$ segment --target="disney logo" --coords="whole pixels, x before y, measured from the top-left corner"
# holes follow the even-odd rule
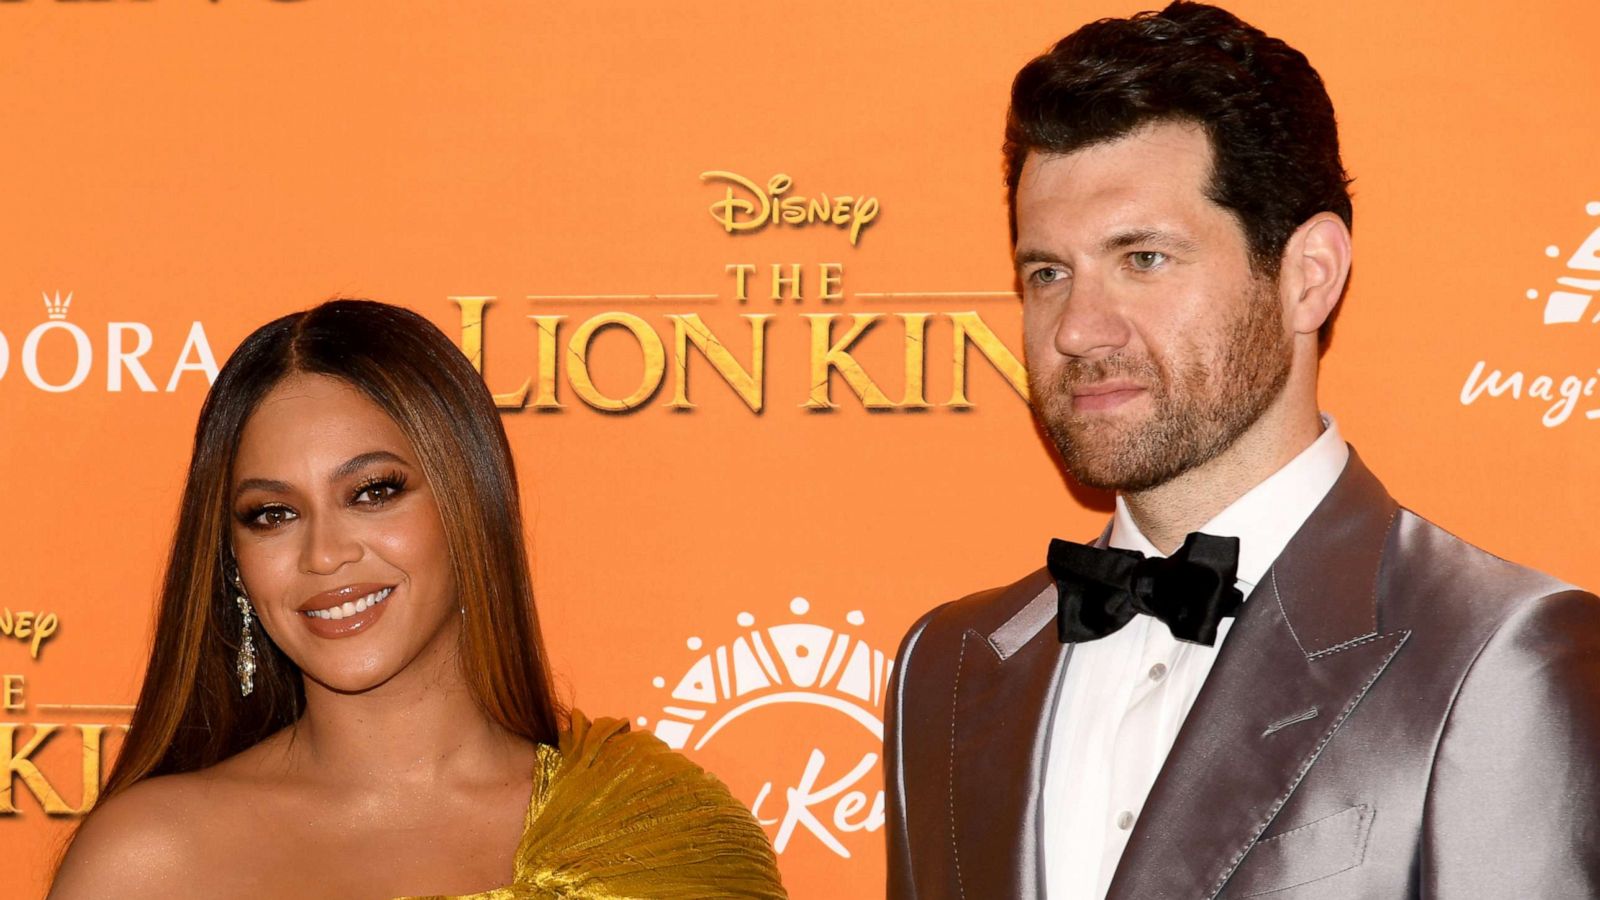
[[[0,610],[0,636],[11,638],[28,645],[30,654],[33,659],[38,659],[43,644],[53,636],[59,626],[58,616],[52,612],[18,611],[14,613],[7,607]]]
[[[876,197],[843,194],[831,196],[825,193],[813,197],[785,196],[794,184],[790,176],[781,173],[773,175],[763,187],[743,176],[727,171],[708,171],[701,174],[701,180],[726,183],[723,197],[710,206],[711,216],[729,233],[756,231],[769,225],[802,227],[814,224],[825,224],[847,229],[849,242],[857,246],[863,230],[879,216],[880,204]]]

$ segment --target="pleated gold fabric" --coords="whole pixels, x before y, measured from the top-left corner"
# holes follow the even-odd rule
[[[604,718],[591,722],[574,710],[570,729],[560,736],[558,748],[539,746],[532,796],[511,884],[485,892],[451,898],[413,898],[409,900],[532,900],[536,898],[699,900],[706,898],[786,898],[770,844],[750,813],[718,779],[646,732],[630,732],[625,721]]]

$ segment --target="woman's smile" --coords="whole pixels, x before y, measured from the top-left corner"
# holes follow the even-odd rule
[[[315,595],[297,609],[306,627],[316,636],[326,638],[340,638],[352,636],[370,629],[383,614],[387,606],[385,602],[395,590],[395,585],[365,583],[350,585]]]

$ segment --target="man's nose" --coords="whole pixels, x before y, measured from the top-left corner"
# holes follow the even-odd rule
[[[1062,355],[1080,358],[1096,358],[1112,354],[1126,346],[1130,336],[1130,327],[1123,308],[1114,292],[1090,273],[1074,279],[1070,294],[1062,304],[1055,323],[1054,346]]]

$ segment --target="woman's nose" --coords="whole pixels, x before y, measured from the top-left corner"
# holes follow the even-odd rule
[[[317,515],[311,518],[303,532],[305,540],[302,550],[301,569],[309,573],[318,574],[332,574],[344,565],[359,559],[362,554],[361,545],[336,516]]]

